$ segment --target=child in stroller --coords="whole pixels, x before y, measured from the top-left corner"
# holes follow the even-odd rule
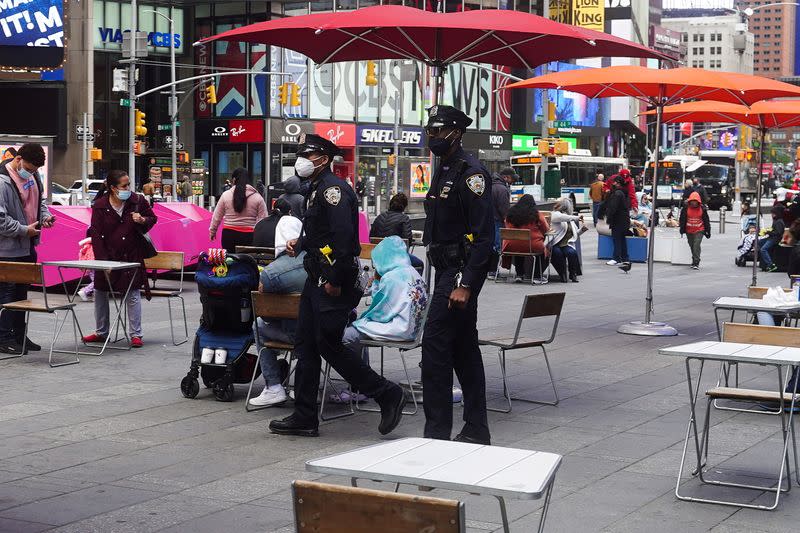
[[[737,256],[735,259],[735,264],[741,267],[746,266],[747,261],[755,261],[754,252],[755,241],[757,237],[756,232],[756,226],[755,221],[748,223],[748,224],[740,242],[737,248]]]
[[[252,328],[253,318],[250,293],[258,287],[258,267],[254,259],[248,255],[225,254],[224,250],[210,250],[201,254],[195,276],[202,305],[202,317],[195,338],[189,372],[181,382],[181,393],[188,398],[195,398],[199,391],[198,377],[201,377],[206,387],[213,389],[214,396],[220,401],[232,401],[234,394],[234,383],[249,383],[254,371],[260,372],[256,367],[256,356],[247,352],[254,342]]]

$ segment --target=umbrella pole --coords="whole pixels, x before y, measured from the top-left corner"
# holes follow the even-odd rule
[[[648,243],[646,299],[645,306],[645,318],[643,322],[636,321],[621,325],[617,331],[624,334],[647,336],[673,336],[678,334],[677,330],[663,322],[651,322],[653,298],[654,250],[658,170],[660,145],[661,141],[661,129],[663,109],[665,102],[663,90],[656,106],[656,122],[654,144],[654,158],[652,188],[652,197],[653,213],[651,214]]]
[[[764,147],[766,128],[760,128],[760,141],[758,165],[756,193],[756,238],[754,244],[754,259],[752,273],[751,286],[757,286],[758,263],[760,259],[759,242],[761,226],[761,210],[762,188],[763,177],[762,174],[764,158]],[[767,267],[770,265],[764,265]]]

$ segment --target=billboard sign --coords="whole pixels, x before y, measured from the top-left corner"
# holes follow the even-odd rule
[[[0,0],[0,67],[58,68],[63,62],[66,40],[64,30],[64,0]]]

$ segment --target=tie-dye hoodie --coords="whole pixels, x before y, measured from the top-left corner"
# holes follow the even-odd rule
[[[412,267],[405,244],[398,236],[392,236],[382,240],[372,251],[372,259],[375,270],[380,277],[372,284],[372,301],[370,306],[353,325],[359,332],[375,340],[394,341],[406,341],[414,339],[418,331],[422,326],[423,312],[427,303],[428,297],[425,283],[417,271]]]

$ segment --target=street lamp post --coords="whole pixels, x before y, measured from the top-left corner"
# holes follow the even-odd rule
[[[170,17],[164,14],[155,10],[148,10],[147,12],[153,13],[167,20],[169,24],[170,66],[170,73],[171,81],[168,111],[170,116],[171,128],[171,163],[172,177],[171,200],[175,201],[177,185],[177,147],[178,143],[177,136],[177,117],[178,111],[176,85],[176,64],[174,36],[174,8],[170,5]],[[163,192],[163,183],[162,185],[162,194]]]

